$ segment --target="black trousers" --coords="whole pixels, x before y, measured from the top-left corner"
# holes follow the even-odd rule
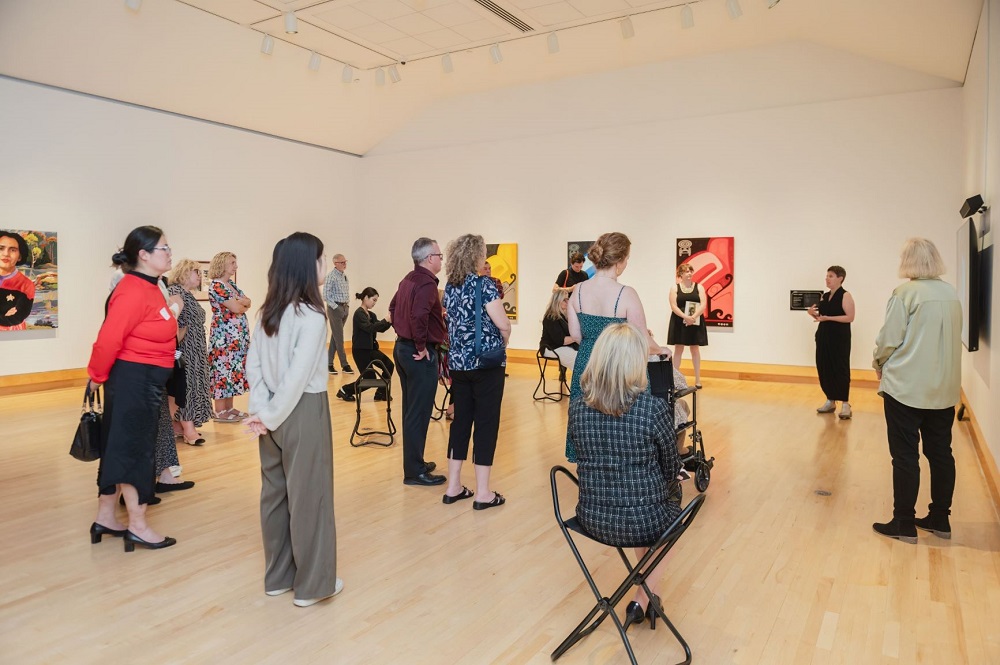
[[[402,428],[404,477],[414,477],[424,473],[424,452],[427,434],[437,388],[438,353],[428,346],[429,357],[418,361],[412,358],[417,351],[413,341],[397,339],[394,349],[394,356],[401,387],[403,420]]]
[[[377,360],[381,362],[386,368],[391,376],[395,369],[395,365],[386,354],[377,349],[364,349],[352,348],[352,356],[361,378],[376,378],[374,371],[364,371],[372,361]],[[343,386],[344,393],[349,397],[353,398],[355,395],[355,383],[348,383]],[[385,397],[385,391],[380,388],[375,392],[377,397]]]
[[[448,458],[454,460],[465,460],[468,455],[470,436],[473,440],[473,464],[491,467],[495,454],[505,380],[505,368],[501,367],[469,371],[450,371],[452,380],[451,391],[455,405],[455,416],[449,434]]]
[[[906,522],[913,522],[920,481],[919,454],[918,443],[923,439],[923,453],[929,462],[931,487],[930,513],[948,515],[950,511],[956,478],[955,464],[951,448],[952,434],[951,430],[955,412],[954,407],[939,409],[919,409],[902,404],[886,393],[884,399],[884,410],[887,427],[888,441],[893,467],[894,517]]]

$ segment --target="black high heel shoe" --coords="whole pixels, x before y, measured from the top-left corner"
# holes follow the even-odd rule
[[[658,615],[654,607],[654,601],[656,606],[661,608],[662,612],[662,607],[660,599],[657,595],[653,594],[651,599],[648,603],[646,614],[650,622],[650,629],[655,631],[655,623]]]
[[[100,543],[103,535],[106,535],[116,537],[124,537],[127,530],[116,530],[99,524],[94,522],[90,528],[91,543],[94,544]]]
[[[625,616],[625,621],[622,628],[627,631],[630,625],[637,623],[642,623],[645,619],[646,615],[646,611],[637,601],[631,601],[627,606]]]
[[[170,537],[164,537],[164,540],[153,543],[143,540],[127,529],[124,535],[124,552],[133,552],[136,545],[150,549],[161,549],[177,544],[177,539]]]

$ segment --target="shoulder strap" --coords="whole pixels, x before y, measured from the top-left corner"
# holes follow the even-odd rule
[[[568,279],[570,270],[568,267],[564,272],[565,277],[564,278],[564,282],[563,286],[565,289],[568,285]]]
[[[474,354],[477,359],[480,354],[482,339],[482,293],[485,283],[481,277],[476,277],[477,281],[474,286],[475,290],[475,331]]]
[[[581,295],[583,283],[576,285],[576,290],[578,297],[578,302],[579,312],[582,313],[582,299]]]
[[[617,309],[621,295],[624,290],[625,286],[622,286],[619,292],[615,302],[614,309],[613,313],[616,318],[617,315]]]

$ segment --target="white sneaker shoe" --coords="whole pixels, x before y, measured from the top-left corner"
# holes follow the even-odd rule
[[[823,414],[828,413],[832,413],[836,410],[836,406],[834,402],[829,400],[826,400],[823,405],[815,410],[819,413]]]
[[[269,590],[264,593],[269,596],[277,596],[285,593],[291,590],[293,588],[290,587],[286,588],[272,590]]]
[[[315,604],[339,594],[343,589],[344,584],[341,578],[337,578],[334,592],[328,596],[311,599],[299,599],[297,598],[293,600],[293,604],[298,607],[307,607]]]
[[[846,420],[852,418],[852,412],[850,404],[846,402],[843,402],[841,411],[838,415],[839,419]]]

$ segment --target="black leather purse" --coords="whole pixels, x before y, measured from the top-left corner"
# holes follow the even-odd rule
[[[475,309],[475,330],[474,355],[478,360],[478,369],[490,369],[504,365],[506,358],[506,349],[502,346],[485,351],[481,349],[482,345],[483,331],[482,312],[483,308],[482,301],[482,294],[485,277],[478,277],[479,282],[476,286]]]
[[[84,397],[80,421],[69,452],[71,456],[80,461],[88,462],[100,459],[100,443],[102,427],[102,407],[99,388],[91,390],[88,384]]]

